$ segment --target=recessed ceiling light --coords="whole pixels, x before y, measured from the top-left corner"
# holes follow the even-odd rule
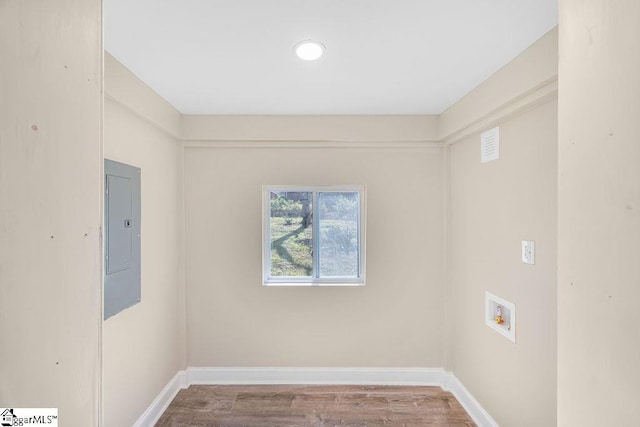
[[[299,58],[303,60],[309,61],[313,61],[319,59],[323,55],[325,50],[325,46],[321,43],[316,41],[310,40],[305,40],[298,43],[294,46],[294,51]]]

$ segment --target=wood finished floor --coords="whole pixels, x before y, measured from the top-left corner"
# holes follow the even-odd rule
[[[155,426],[157,427],[271,426],[402,426],[462,427],[475,426],[472,420],[451,393],[445,392],[438,387],[372,386],[203,386],[193,385],[185,390],[181,390]]]

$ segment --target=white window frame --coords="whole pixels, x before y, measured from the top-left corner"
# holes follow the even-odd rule
[[[262,214],[263,218],[262,249],[263,286],[365,286],[365,265],[366,197],[365,187],[361,185],[292,186],[280,185],[263,185],[263,205]],[[270,192],[312,192],[313,244],[314,254],[318,254],[319,236],[319,228],[317,224],[319,217],[318,212],[317,194],[321,192],[359,192],[358,250],[359,257],[358,262],[358,277],[339,277],[323,278],[319,277],[319,256],[313,256],[313,271],[311,277],[274,277],[270,276],[271,268],[270,203]]]

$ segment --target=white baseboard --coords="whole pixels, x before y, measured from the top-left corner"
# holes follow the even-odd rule
[[[164,412],[180,390],[188,387],[186,371],[179,371],[168,383],[145,411],[134,424],[133,427],[149,427],[154,426]]]
[[[443,382],[441,386],[443,390],[451,392],[479,427],[499,427],[496,422],[465,387],[459,379],[452,373],[446,373],[443,378]]]
[[[443,369],[417,368],[281,368],[215,368],[191,367],[186,370],[189,384],[312,384],[373,385],[420,385],[439,386],[442,382],[444,373]]]
[[[132,427],[149,427],[155,424],[179,391],[191,385],[219,385],[223,384],[234,385],[286,384],[313,385],[397,385],[420,386],[437,386],[452,393],[479,427],[498,427],[498,425],[456,377],[440,368],[242,368],[190,367],[185,371],[179,371]]]

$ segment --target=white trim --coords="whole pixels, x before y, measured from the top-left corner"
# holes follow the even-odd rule
[[[499,427],[497,423],[464,386],[460,380],[452,373],[445,373],[443,377],[443,382],[441,386],[443,390],[451,392],[458,401],[479,427]]]
[[[185,371],[179,371],[168,383],[145,411],[134,424],[133,427],[147,427],[154,426],[164,412],[180,390],[188,387],[187,379],[187,375]]]
[[[233,368],[189,367],[186,372],[189,384],[287,384],[318,385],[408,385],[441,386],[444,372],[441,368]]]
[[[495,421],[456,377],[453,373],[446,372],[441,368],[315,368],[209,367],[190,367],[185,371],[179,371],[132,427],[149,427],[156,423],[179,391],[193,385],[269,385],[273,384],[308,385],[391,385],[414,386],[435,386],[452,393],[476,424],[480,427],[499,427]]]

